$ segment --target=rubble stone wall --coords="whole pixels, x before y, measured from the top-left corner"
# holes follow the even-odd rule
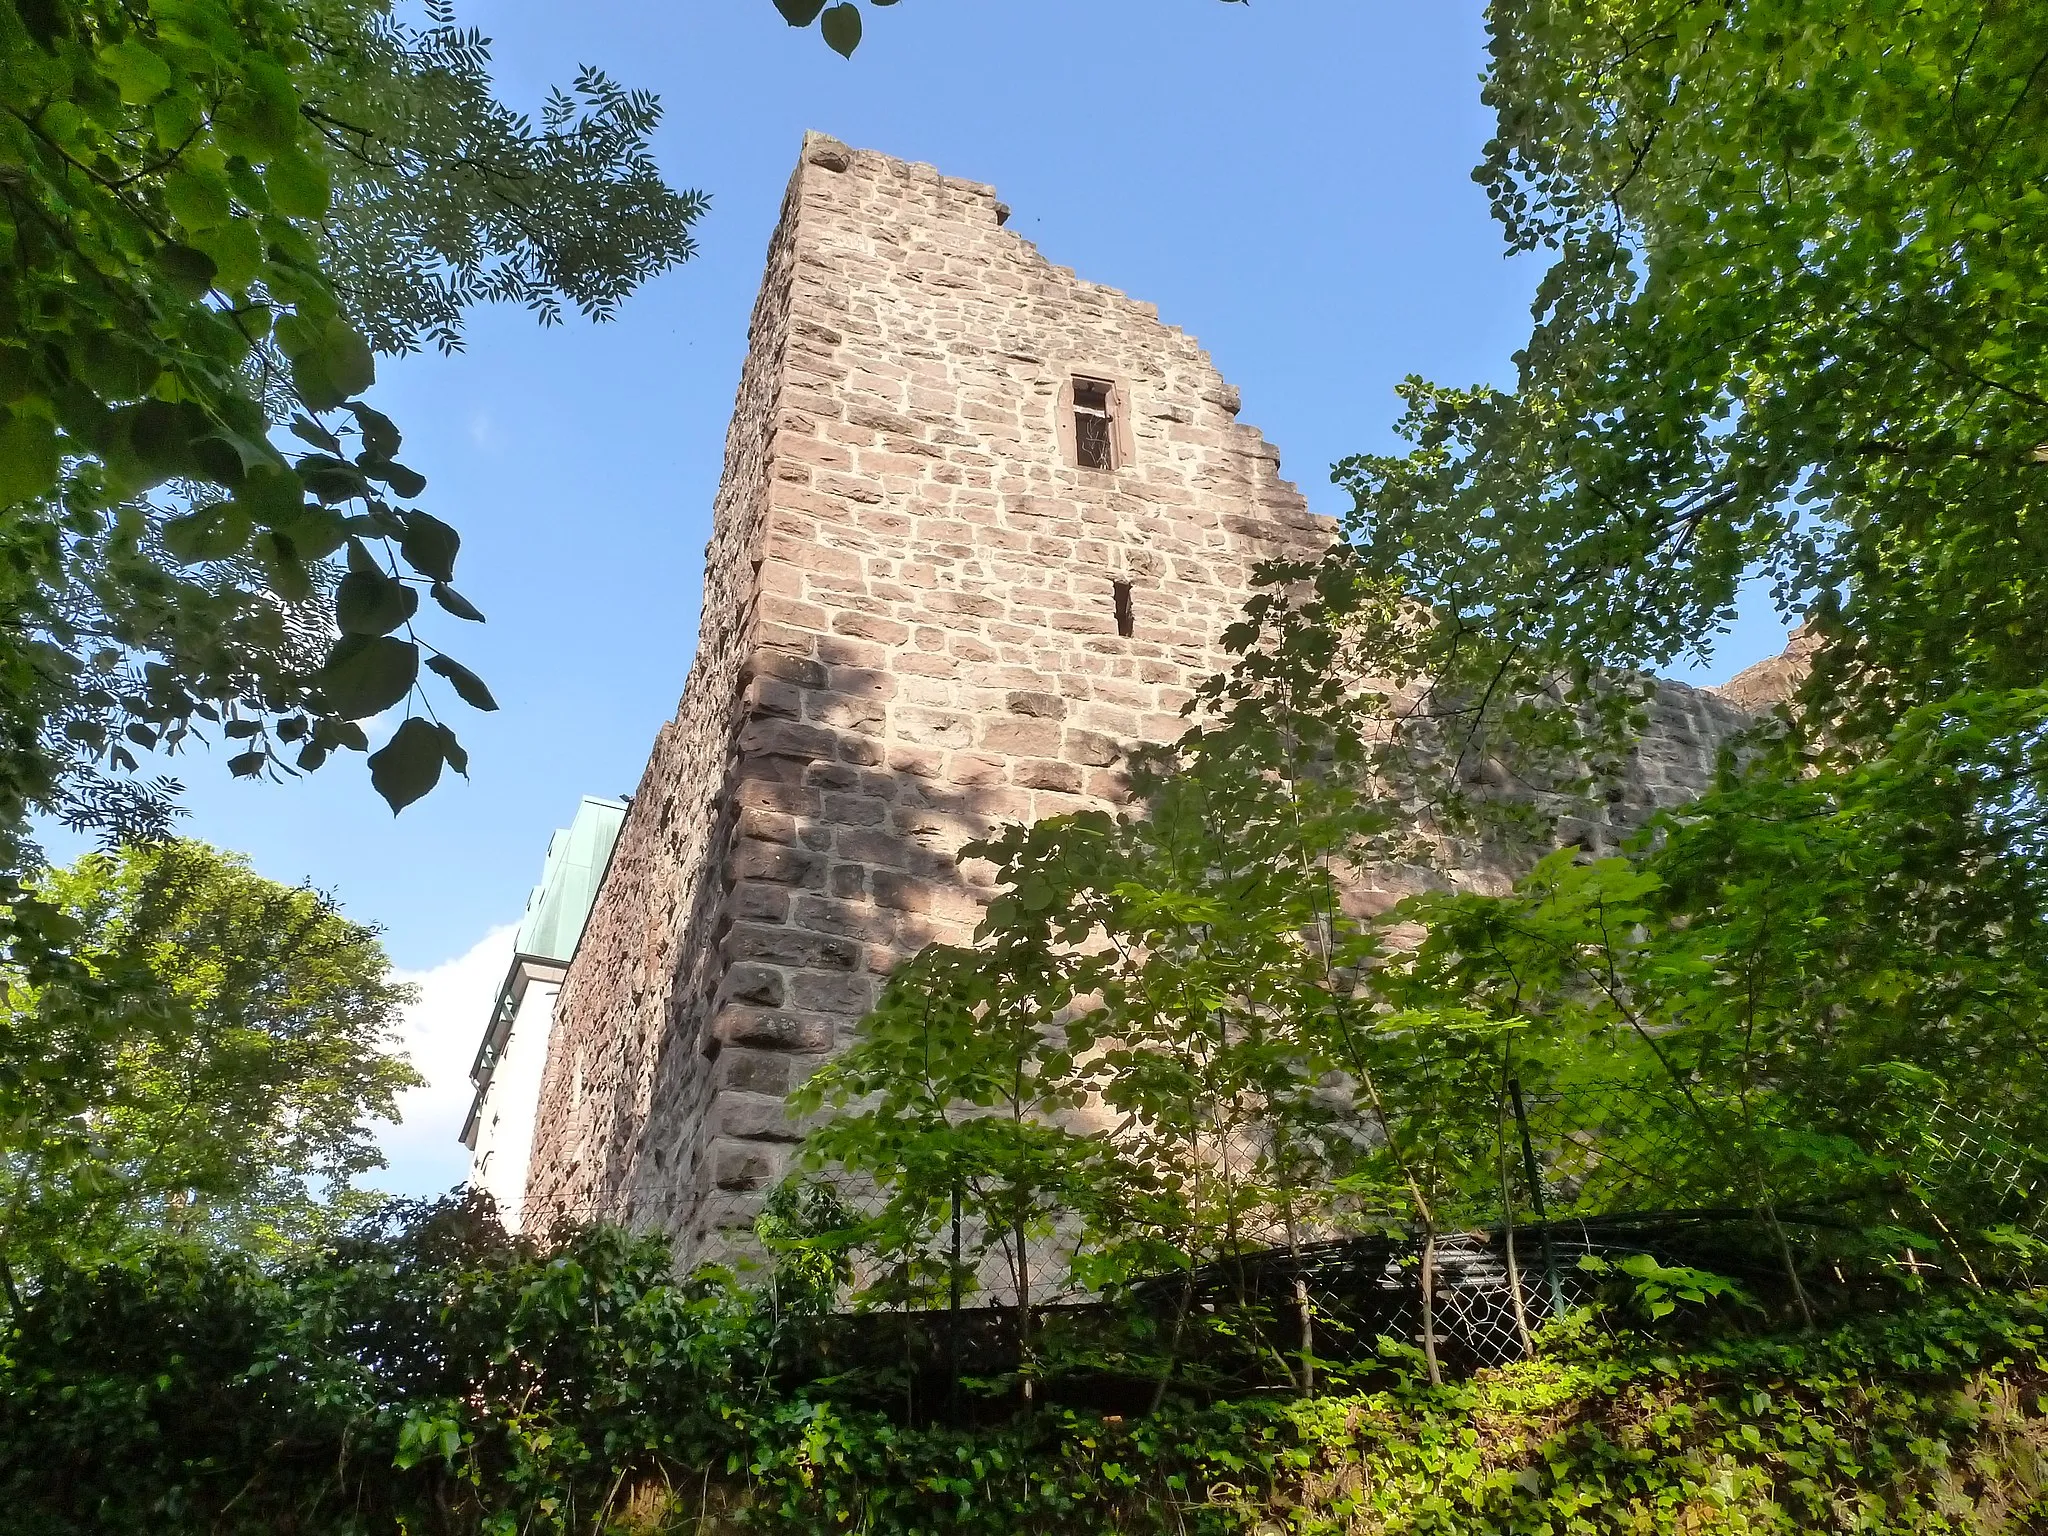
[[[750,1220],[797,1138],[783,1095],[848,1038],[890,968],[928,942],[964,938],[985,902],[990,872],[954,855],[1000,822],[1115,804],[1129,747],[1178,737],[1192,689],[1226,663],[1217,641],[1240,611],[1260,561],[1317,553],[1335,532],[1280,475],[1278,452],[1237,417],[1238,397],[1197,343],[1146,305],[1053,265],[1008,228],[992,188],[810,135],[772,245],[731,431],[707,564],[702,636],[677,717],[660,734],[560,1001],[537,1125],[527,1215],[600,1214],[668,1232],[687,1259]],[[1680,800],[1703,784],[1719,742],[1748,715],[1675,684],[1660,694],[1631,803]],[[1114,467],[1085,468],[1072,417],[1076,379],[1110,386]]]
[[[636,1171],[658,1068],[690,989],[710,963],[708,939],[726,894],[720,871],[736,814],[730,791],[734,744],[745,710],[758,608],[756,580],[769,497],[770,445],[776,433],[797,260],[794,217],[799,187],[792,185],[767,256],[765,278],[750,322],[750,344],[728,433],[724,468],[706,553],[699,642],[676,715],[659,730],[557,1003],[541,1090],[523,1214],[529,1231],[558,1215],[639,1219],[625,1199]],[[699,1114],[709,1102],[708,1083],[696,1084]]]

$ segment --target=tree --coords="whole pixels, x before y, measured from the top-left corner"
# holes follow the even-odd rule
[[[403,703],[408,717],[370,762],[373,785],[398,810],[467,758],[420,688],[422,664],[471,707],[496,708],[486,684],[414,628],[423,593],[456,620],[483,616],[453,585],[459,534],[415,502],[425,481],[399,460],[400,430],[365,400],[377,352],[459,344],[462,311],[478,299],[514,299],[551,323],[568,304],[601,319],[644,277],[686,257],[703,197],[665,187],[646,152],[659,106],[592,69],[551,97],[539,131],[491,97],[486,42],[432,0],[426,28],[399,23],[381,0],[12,0],[0,8],[0,609],[0,938],[11,988],[0,1087],[13,1133],[11,1245],[27,1221],[52,1242],[75,1219],[82,1244],[182,1199],[180,1223],[304,1225],[298,1182],[314,1173],[346,1183],[365,1155],[352,1118],[387,1104],[399,1080],[373,1053],[382,960],[363,932],[300,910],[326,957],[251,946],[251,962],[354,965],[357,999],[331,1019],[317,1060],[246,1028],[190,1055],[164,1054],[222,1002],[165,994],[147,964],[67,909],[86,883],[138,879],[138,899],[176,871],[140,853],[68,878],[57,900],[22,883],[39,861],[28,830],[39,814],[116,841],[166,836],[179,786],[141,763],[217,734],[241,777],[314,771],[339,749],[368,751],[360,719]],[[171,1127],[176,1094],[256,1094],[301,1128],[255,1112],[207,1141]],[[280,920],[306,893],[254,896],[218,870],[208,899],[250,901]],[[278,1182],[266,1192],[234,1183],[268,1169]],[[162,1134],[167,1149],[144,1158],[136,1138]]]
[[[1819,724],[1879,741],[1913,707],[1954,693],[2034,686],[2048,670],[2048,629],[2039,622],[2048,562],[2048,255],[2046,7],[2038,3],[1821,4],[1816,0],[1684,0],[1677,4],[1504,0],[1490,8],[1491,61],[1483,94],[1498,123],[1479,171],[1511,248],[1549,259],[1513,392],[1405,384],[1410,455],[1347,460],[1358,551],[1438,615],[1440,651],[1473,629],[1512,645],[1520,678],[1589,661],[1612,668],[1661,663],[1712,647],[1747,571],[1768,572],[1784,613],[1813,617],[1825,642],[1807,700]]]
[[[6,1134],[0,1150],[0,1252],[15,1272],[34,1272],[57,1260],[85,1262],[161,1238],[200,1240],[261,1251],[326,1230],[354,1207],[358,1177],[382,1164],[368,1122],[396,1118],[395,1095],[421,1080],[393,1050],[399,1011],[412,994],[392,981],[375,931],[345,919],[327,896],[260,878],[237,856],[181,841],[87,857],[39,882],[28,901],[64,932],[92,982],[107,984],[128,1003],[124,1011],[76,1007],[75,988],[12,965],[6,978]]]
[[[1194,1270],[1364,1227],[1415,1223],[1428,1246],[1475,1179],[1491,1192],[1500,1160],[1492,1093],[1468,1103],[1461,1091],[1497,1061],[1495,1021],[1475,1013],[1456,1034],[1422,1032],[1370,979],[1383,959],[1379,924],[1343,898],[1351,876],[1404,850],[1417,830],[1397,791],[1408,747],[1361,731],[1377,717],[1331,686],[1328,654],[1311,644],[1255,654],[1216,690],[1218,719],[1136,766],[1137,802],[1125,816],[1086,811],[1004,831],[961,852],[991,862],[1003,887],[970,945],[931,947],[897,974],[850,1049],[810,1078],[792,1102],[798,1111],[838,1110],[807,1137],[807,1157],[873,1178],[887,1203],[846,1237],[926,1286],[1000,1244],[1020,1298],[1029,1298],[1031,1230],[1062,1231],[1066,1280],[1100,1288],[1164,1274],[1184,1277],[1166,1339],[1163,1384],[1192,1328],[1239,1329],[1243,1320],[1193,1315]],[[1300,1380],[1312,1375],[1310,1305],[1298,1284],[1293,1328]],[[1296,625],[1286,633],[1307,643],[1321,631]],[[965,1226],[948,1233],[949,1203]]]
[[[551,322],[567,303],[603,318],[641,278],[687,256],[702,197],[664,187],[645,149],[659,106],[591,69],[550,98],[540,132],[490,97],[487,44],[436,1],[425,29],[398,23],[379,0],[41,1],[0,7],[0,533],[4,542],[0,823],[18,863],[25,817],[38,812],[115,835],[163,833],[177,785],[139,777],[138,751],[174,751],[217,730],[238,776],[312,771],[337,749],[368,750],[360,719],[406,702],[408,719],[370,765],[377,789],[398,809],[467,759],[418,687],[423,663],[471,707],[495,708],[485,684],[414,628],[422,594],[462,621],[482,616],[452,585],[459,536],[414,502],[425,481],[399,461],[400,431],[361,397],[374,380],[373,352],[459,344],[461,310],[480,298],[516,299]],[[288,452],[271,440],[287,425],[299,442]]]

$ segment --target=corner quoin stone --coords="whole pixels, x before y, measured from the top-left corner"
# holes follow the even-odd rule
[[[1218,639],[1241,610],[1261,561],[1316,555],[1336,533],[1279,474],[1279,453],[1237,415],[1240,399],[1196,342],[1145,305],[1053,265],[1010,229],[992,188],[809,134],[766,257],[707,547],[701,634],[678,711],[659,733],[558,1003],[536,1124],[525,1218],[603,1217],[666,1233],[685,1262],[717,1250],[783,1173],[797,1129],[778,1101],[849,1037],[889,970],[929,942],[965,940],[990,893],[953,856],[996,824],[1118,803],[1126,748],[1176,738],[1193,688],[1228,664]],[[1705,783],[1718,742],[1751,717],[1709,695],[1667,684],[1653,707],[1655,782],[1632,783],[1617,818]],[[1075,378],[1111,385],[1119,462],[1106,471],[1079,464],[1071,425]],[[1118,633],[1117,585],[1127,588],[1132,634]]]

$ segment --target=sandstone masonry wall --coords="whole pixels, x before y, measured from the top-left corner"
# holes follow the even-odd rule
[[[1003,224],[992,188],[810,135],[772,244],[731,430],[707,565],[702,637],[677,716],[659,735],[559,1004],[536,1131],[527,1216],[598,1213],[667,1232],[687,1259],[750,1219],[798,1135],[781,1102],[790,1088],[848,1038],[890,968],[931,940],[963,938],[980,914],[990,871],[953,862],[958,848],[1003,822],[1117,803],[1125,751],[1178,736],[1193,687],[1226,663],[1217,641],[1242,608],[1257,563],[1320,551],[1334,531],[1279,474],[1279,454],[1237,416],[1238,398],[1196,342],[1141,303],[1054,266]],[[1617,816],[1696,793],[1721,740],[1749,716],[1706,695],[1669,685]],[[1118,437],[1115,469],[1083,468],[1071,416],[1076,378],[1110,385]],[[1119,633],[1117,585],[1127,589],[1130,635]]]
[[[793,183],[769,249],[763,285],[750,323],[750,345],[727,438],[725,463],[706,558],[699,642],[676,716],[659,731],[557,1003],[538,1109],[523,1217],[529,1224],[559,1215],[636,1218],[622,1198],[636,1167],[659,1061],[679,1011],[679,982],[709,965],[706,940],[726,893],[719,871],[736,813],[730,792],[733,744],[745,711],[755,630],[756,574],[768,501],[769,446],[776,432],[796,260],[794,219],[799,188]]]

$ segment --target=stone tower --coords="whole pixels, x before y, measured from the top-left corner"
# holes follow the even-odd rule
[[[750,1220],[796,1139],[782,1096],[847,1038],[889,969],[931,940],[965,938],[987,894],[953,854],[998,823],[1116,802],[1120,759],[1131,744],[1174,739],[1193,687],[1226,663],[1218,644],[1262,560],[1317,554],[1335,531],[1279,473],[1278,453],[1237,417],[1238,396],[1194,340],[1142,304],[1051,264],[1013,231],[991,188],[810,135],[788,190],[752,323],[707,554],[701,636],[679,709],[658,737],[556,1009],[528,1182],[527,1213],[602,1216],[668,1232],[686,1259]],[[1641,789],[1648,800],[1681,798],[1739,712],[1678,688]]]
[[[1140,303],[1052,265],[1009,229],[993,189],[810,135],[787,194],[755,309],[707,555],[701,638],[677,714],[660,732],[560,999],[537,1122],[527,1208],[609,1216],[668,1231],[687,1255],[724,1224],[747,1221],[795,1136],[781,1097],[847,1037],[892,965],[932,940],[965,937],[984,897],[952,855],[998,823],[1113,802],[1126,745],[1177,737],[1192,687],[1224,662],[1216,640],[1240,610],[1257,562],[1319,551],[1333,531],[1279,475],[1278,453],[1237,417],[1238,398],[1195,341]]]

